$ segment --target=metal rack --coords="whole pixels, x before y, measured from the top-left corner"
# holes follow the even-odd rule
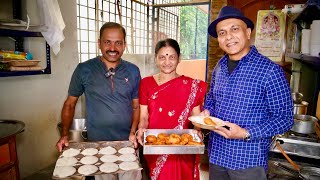
[[[43,37],[41,33],[42,32],[28,31],[23,30],[5,29],[0,27],[0,36],[5,37],[14,37],[15,41],[15,51],[23,51],[24,49],[23,44],[25,36],[26,37]],[[50,46],[49,46],[46,41],[46,68],[42,70],[32,71],[0,71],[0,77],[17,76],[33,75],[46,74],[51,74],[50,52]],[[22,15],[21,14],[21,0],[14,0],[12,1],[13,13],[13,18],[16,19],[21,19]]]

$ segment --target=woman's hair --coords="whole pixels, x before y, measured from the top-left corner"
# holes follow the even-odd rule
[[[124,28],[124,27],[117,23],[113,22],[106,22],[100,29],[100,39],[101,39],[103,32],[105,29],[119,29],[123,32],[124,36],[124,41],[126,41],[126,32]]]
[[[179,58],[180,56],[180,49],[179,45],[177,41],[173,39],[167,38],[167,39],[159,41],[158,42],[155,47],[155,55],[157,55],[160,49],[164,47],[172,47],[174,50],[175,48],[175,50]]]

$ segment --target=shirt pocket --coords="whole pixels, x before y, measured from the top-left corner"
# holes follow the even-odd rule
[[[129,77],[127,78],[119,77],[121,78],[114,78],[115,88],[116,94],[117,92],[120,96],[130,99],[132,99],[132,95],[133,87],[131,80],[132,81]]]

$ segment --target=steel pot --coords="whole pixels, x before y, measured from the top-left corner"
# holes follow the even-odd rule
[[[299,104],[294,104],[294,114],[304,114],[304,116],[307,112],[308,102],[304,101],[303,101]]]
[[[294,124],[291,130],[298,133],[306,134],[310,134],[315,132],[315,123],[316,123],[318,119],[315,117],[308,115],[295,114],[294,117]]]
[[[74,119],[69,131],[69,141],[72,142],[81,142],[86,141],[87,137],[87,131],[85,125],[85,119]],[[62,125],[60,121],[57,126],[59,130],[60,134],[61,133],[62,127]]]

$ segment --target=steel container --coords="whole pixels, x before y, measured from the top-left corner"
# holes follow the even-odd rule
[[[315,133],[315,124],[318,120],[317,118],[312,116],[308,115],[295,114],[294,117],[294,124],[291,130],[298,133],[307,134]]]
[[[85,119],[73,119],[73,122],[70,128],[69,133],[69,141],[72,142],[81,142],[86,141],[87,137],[87,134],[85,124]],[[58,126],[59,131],[61,134],[62,129],[62,125],[60,121],[57,126]]]
[[[298,92],[294,92],[296,93],[292,93],[292,98],[294,103],[296,104],[300,104],[302,102],[303,94]]]
[[[301,114],[305,115],[307,112],[308,102],[304,101],[303,101],[299,104],[294,104],[294,114]]]

